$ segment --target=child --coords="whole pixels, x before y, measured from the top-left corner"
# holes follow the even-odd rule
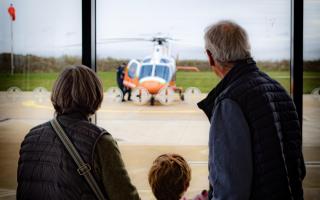
[[[183,157],[177,154],[163,154],[158,157],[154,162],[149,172],[148,180],[154,194],[157,200],[177,200],[181,199],[186,190],[188,189],[191,178],[191,170],[188,164]]]

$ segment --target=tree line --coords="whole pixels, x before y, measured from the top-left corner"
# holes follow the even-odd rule
[[[81,64],[81,57],[75,56],[66,55],[58,57],[49,57],[33,55],[29,54],[25,55],[20,55],[14,54],[14,69],[15,73],[54,72],[58,72],[67,66],[69,66],[77,64]],[[105,58],[98,58],[97,63],[98,71],[115,71],[118,66],[122,63],[128,63],[130,59],[120,59],[109,57]],[[277,70],[282,71],[289,70],[290,64],[290,60],[281,60],[279,61],[257,61],[258,66],[264,70]],[[193,66],[198,67],[200,71],[211,71],[207,61],[203,60],[177,60],[176,63],[177,66]],[[10,73],[11,69],[11,53],[2,53],[0,56],[0,73]],[[304,70],[311,71],[320,71],[320,59],[316,60],[304,61]]]

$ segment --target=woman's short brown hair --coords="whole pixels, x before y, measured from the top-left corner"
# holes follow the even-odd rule
[[[103,91],[102,84],[100,80],[93,70],[87,67],[82,65],[77,65],[75,66],[67,67],[59,76],[54,85],[52,91],[51,100],[57,114],[63,114],[75,112],[79,112],[87,116],[96,112],[96,111],[101,105],[103,98]]]
[[[158,157],[154,162],[149,172],[148,180],[154,194],[157,200],[179,200],[187,189],[189,185],[191,178],[191,170],[188,164],[183,157],[177,154],[163,154]]]

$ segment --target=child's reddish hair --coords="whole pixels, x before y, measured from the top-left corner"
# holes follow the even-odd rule
[[[189,185],[191,178],[191,170],[188,164],[183,157],[177,154],[163,154],[158,157],[154,162],[149,172],[148,180],[154,194],[157,200],[179,200],[187,189]]]

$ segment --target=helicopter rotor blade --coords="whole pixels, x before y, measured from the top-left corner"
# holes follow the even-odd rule
[[[128,42],[143,41],[150,41],[153,39],[139,38],[101,38],[103,39],[99,40],[99,42],[107,42],[105,43],[114,42]]]
[[[166,36],[165,37],[161,36],[155,36],[153,37],[148,38],[134,37],[128,37],[110,38],[103,38],[97,41],[97,44],[105,44],[118,43],[137,42],[167,42],[169,41],[173,43],[181,45],[196,46],[196,47],[200,46],[199,44],[189,43],[185,42],[181,40]],[[74,43],[76,44],[70,44],[64,45],[61,47],[74,47],[81,46],[81,43]]]

